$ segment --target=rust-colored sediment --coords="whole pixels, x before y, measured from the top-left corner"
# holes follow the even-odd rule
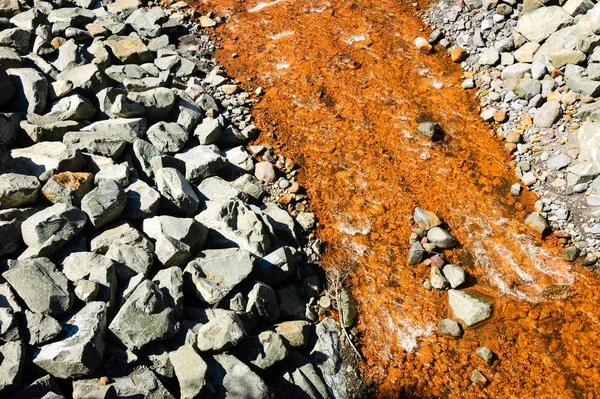
[[[379,398],[410,397],[594,398],[600,390],[598,332],[598,278],[584,268],[569,265],[558,259],[556,244],[536,238],[520,223],[531,209],[535,198],[527,192],[515,199],[507,192],[515,180],[512,165],[488,126],[480,121],[472,94],[460,88],[460,70],[442,54],[423,55],[411,43],[424,27],[411,6],[388,0],[322,1],[286,0],[260,4],[258,0],[210,0],[196,5],[199,9],[232,16],[230,21],[217,29],[223,48],[218,54],[219,61],[251,90],[260,86],[266,91],[253,113],[264,132],[260,140],[271,144],[303,166],[300,175],[320,222],[319,235],[328,245],[324,263],[327,268],[352,265],[351,287],[360,307],[361,346],[368,360],[362,372],[376,383]],[[446,257],[465,267],[473,278],[471,288],[492,298],[496,308],[492,320],[466,330],[463,339],[455,340],[435,334],[437,323],[449,314],[445,291],[426,291],[421,285],[430,272],[425,266],[409,267],[406,262],[411,224],[407,217],[417,205],[441,215],[463,246]],[[415,134],[417,120],[438,120],[447,134],[442,144],[427,144]],[[499,358],[489,367],[474,355],[478,346],[488,346]],[[485,385],[471,384],[469,377],[475,367],[490,381]]]

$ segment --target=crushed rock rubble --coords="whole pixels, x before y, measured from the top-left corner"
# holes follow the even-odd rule
[[[135,0],[107,2],[92,0],[22,2],[7,0],[0,4],[0,315],[0,397],[21,397],[267,398],[276,397],[346,398],[355,370],[342,362],[340,324],[330,316],[325,275],[318,262],[324,245],[315,237],[316,219],[297,180],[298,166],[266,145],[254,143],[260,133],[252,123],[251,110],[255,100],[213,60],[216,45],[205,30],[222,22],[217,16],[201,15],[182,2],[160,6]],[[350,312],[346,328],[357,315],[350,298],[344,312]]]

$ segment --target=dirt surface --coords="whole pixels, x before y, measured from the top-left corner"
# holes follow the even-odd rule
[[[416,36],[428,36],[412,5],[385,0],[321,1],[277,0],[273,2],[212,0],[194,5],[200,10],[231,18],[216,30],[223,47],[218,53],[219,61],[251,90],[261,86],[263,94],[253,113],[263,133],[258,142],[267,142],[302,166],[300,180],[307,190],[320,222],[319,235],[328,245],[324,261],[326,268],[352,268],[351,286],[360,308],[361,349],[368,360],[362,370],[365,378],[374,380],[379,398],[413,397],[594,398],[600,389],[599,357],[598,277],[585,268],[560,261],[557,242],[534,236],[521,222],[533,209],[534,196],[526,191],[519,198],[510,195],[514,166],[487,125],[480,121],[475,103],[460,87],[460,70],[443,54],[420,54],[411,43]],[[494,301],[494,315],[489,321],[466,330],[461,340],[436,335],[437,324],[449,314],[446,292],[424,290],[421,282],[430,275],[428,267],[406,265],[411,225],[408,217],[417,205],[441,215],[462,246],[444,256],[467,269],[471,277],[469,287]],[[437,120],[446,132],[442,142],[433,144],[421,140],[416,133],[417,121]],[[488,346],[498,357],[489,367],[474,355],[479,346]],[[486,384],[472,384],[469,377],[475,367],[489,380]]]

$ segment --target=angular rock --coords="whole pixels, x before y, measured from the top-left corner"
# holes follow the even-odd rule
[[[203,112],[189,97],[186,96],[179,99],[175,105],[171,113],[171,120],[172,120],[181,126],[189,133],[194,132],[199,122],[202,120]],[[200,144],[204,144],[201,141]]]
[[[248,202],[248,195],[244,192],[237,188],[232,184],[215,175],[214,177],[210,177],[203,180],[198,187],[198,191],[201,199],[213,200],[220,199],[238,199],[245,202]]]
[[[169,307],[164,294],[150,280],[144,280],[135,290],[119,311],[109,326],[109,330],[130,350],[137,350],[152,342],[168,339],[176,333],[179,327],[175,319],[175,311]]]
[[[23,112],[41,114],[44,110],[46,106],[48,91],[48,82],[40,72],[32,68],[17,68],[7,70],[7,74],[16,88],[17,89],[13,104],[16,111]]]
[[[77,90],[88,97],[93,98],[97,93],[108,85],[108,79],[104,73],[99,69],[97,65],[91,64],[88,64],[79,66],[68,69],[58,74],[56,80],[70,81],[73,85],[73,90]]]
[[[21,225],[26,219],[40,210],[39,208],[22,208],[20,209],[14,209],[0,210],[0,237],[2,237],[2,245],[0,245],[0,256],[11,254],[17,251],[23,246],[23,242],[21,234]]]
[[[540,94],[542,88],[541,84],[538,80],[529,78],[524,78],[520,79],[507,79],[505,82],[506,87],[519,97],[523,99],[528,100],[532,99],[535,95]]]
[[[410,249],[409,248],[408,263],[410,265],[415,265],[423,261],[427,254],[423,247],[423,246],[420,242],[416,241],[412,243]]]
[[[12,48],[16,50],[21,54],[26,54],[30,48],[30,44],[31,32],[25,29],[19,28],[11,28],[9,29],[3,29],[0,33],[0,46],[4,47],[8,47]]]
[[[594,97],[598,97],[600,94],[600,82],[587,78],[571,76],[566,78],[567,87],[574,92]]]
[[[434,227],[440,226],[442,223],[438,217],[432,212],[416,207],[414,211],[413,218],[418,227],[425,230],[428,230]]]
[[[137,246],[119,243],[114,243],[109,246],[105,256],[117,262],[116,271],[117,278],[121,282],[128,281],[137,275],[148,277],[154,261],[154,254],[147,249],[139,246]]]
[[[215,388],[219,397],[266,399],[272,397],[269,389],[262,379],[252,371],[249,367],[232,355],[223,353],[215,355],[212,360],[207,361],[209,369],[209,378],[212,384]]]
[[[5,209],[9,208],[22,207],[34,203],[38,198],[41,186],[41,185],[37,177],[11,173],[0,175],[0,209]]]
[[[150,241],[140,232],[128,223],[121,223],[99,233],[93,237],[90,243],[90,250],[104,254],[113,245],[128,245],[142,248],[151,252],[155,249]]]
[[[547,166],[549,170],[561,170],[565,168],[571,164],[572,163],[572,159],[568,156],[563,154],[561,154],[549,159],[547,162]]]
[[[449,283],[445,277],[443,275],[438,267],[434,266],[432,266],[430,270],[430,283],[433,288],[441,290],[446,289],[449,287]]]
[[[81,201],[85,195],[91,191],[94,187],[93,175],[89,173],[62,172],[54,175],[49,179],[43,187],[41,193],[44,198],[53,203],[62,203],[75,206],[80,206]]]
[[[138,171],[142,173],[147,177],[151,177],[155,174],[151,166],[151,159],[158,156],[162,155],[160,151],[150,143],[146,141],[141,139],[136,139],[133,144],[133,151]]]
[[[442,271],[445,278],[449,283],[451,288],[456,288],[463,284],[466,280],[465,272],[464,269],[459,266],[448,264],[443,267]]]
[[[97,284],[96,300],[106,302],[108,307],[108,314],[112,316],[112,312],[116,304],[117,296],[116,263],[108,257],[91,252],[73,252],[64,259],[62,263],[62,271],[68,279],[77,285],[81,281],[85,280],[93,282]]]
[[[48,16],[48,21],[51,23],[61,23],[67,26],[78,27],[90,23],[95,19],[95,14],[91,11],[83,8],[75,7],[71,8],[65,7],[67,8],[59,8],[52,10]]]
[[[438,140],[442,135],[442,130],[440,126],[437,122],[424,122],[418,124],[417,129],[418,133],[424,138],[433,141]]]
[[[234,347],[247,336],[243,326],[242,322],[236,314],[232,312],[225,312],[218,315],[202,326],[198,330],[196,345],[198,349],[203,352],[208,351],[220,351]]]
[[[105,344],[104,339],[107,320],[106,313],[106,304],[102,302],[91,302],[65,323],[64,327],[68,335],[62,340],[43,346],[34,359],[34,363],[55,377],[64,379],[71,378],[78,378],[92,373],[101,365]]]
[[[232,248],[217,250],[215,249],[202,251],[197,258],[189,262],[184,272],[184,276],[186,283],[189,288],[200,300],[209,304],[216,304],[226,296],[233,288],[247,277],[251,273],[253,266],[253,256],[248,252],[241,249]]]
[[[208,229],[200,223],[191,218],[180,218],[169,216],[158,216],[144,220],[142,229],[146,235],[155,240],[163,236],[168,236],[184,243],[189,246],[192,252],[196,253],[203,247],[208,233]]]
[[[192,399],[200,396],[203,389],[207,384],[207,371],[208,367],[206,363],[202,358],[195,350],[192,345],[183,345],[178,349],[169,353],[169,358],[172,364],[179,383],[181,399]]]
[[[50,113],[43,115],[43,119],[53,119],[57,121],[73,120],[74,121],[87,120],[92,118],[96,112],[96,109],[90,100],[78,94],[74,94],[60,99],[51,106]]]
[[[349,393],[349,382],[343,370],[343,365],[340,344],[341,330],[338,324],[334,319],[327,317],[322,320],[315,328],[316,336],[316,341],[310,353],[310,359],[316,369],[317,368],[322,376],[325,384],[334,397],[348,397]]]
[[[343,320],[342,324],[347,328],[351,327],[354,322],[356,317],[358,314],[356,306],[354,299],[349,291],[343,288],[340,293],[340,298],[339,309],[341,316]]]
[[[264,257],[257,260],[253,270],[253,276],[258,280],[270,284],[276,284],[284,280],[292,275],[296,269],[295,255],[295,251],[294,247],[284,246],[278,248]]]
[[[513,79],[518,79],[525,78],[526,74],[531,73],[531,64],[527,63],[515,63],[517,64],[510,65],[506,67],[502,70],[501,78],[502,80]]]
[[[213,118],[207,117],[202,120],[202,123],[197,126],[193,134],[198,137],[200,144],[203,145],[215,144],[220,136],[222,131],[222,121],[218,118]]]
[[[192,184],[199,184],[205,179],[216,175],[218,170],[226,164],[226,159],[221,156],[220,152],[216,146],[207,146],[199,145],[174,156],[185,163],[186,179]]]
[[[207,209],[199,214],[195,219],[221,235],[227,240],[232,241],[240,247],[260,257],[265,256],[271,245],[272,239],[270,234],[262,219],[249,207],[239,200],[228,199],[226,200],[215,200],[207,202]]]
[[[173,168],[162,168],[157,171],[155,175],[156,186],[162,197],[162,205],[171,211],[186,216],[195,216],[199,205],[199,200],[193,189],[180,172]]]
[[[281,336],[273,331],[263,331],[258,335],[248,337],[245,341],[244,346],[244,350],[240,352],[240,359],[257,367],[263,370],[265,370],[284,359],[287,357],[287,349]]]
[[[183,273],[180,267],[174,266],[169,268],[160,270],[154,277],[153,281],[164,295],[166,300],[171,308],[174,308],[177,314],[181,315],[183,308],[183,302],[184,298],[183,293]]]
[[[46,256],[51,254],[56,251],[79,234],[85,227],[87,220],[85,213],[78,209],[70,205],[58,203],[37,213],[22,223],[21,228],[23,240],[29,247],[28,250],[32,255],[39,256]]]
[[[99,228],[106,224],[116,220],[121,214],[125,208],[127,200],[127,196],[120,185],[113,181],[107,181],[88,193],[81,201],[81,208],[88,216],[95,228]]]
[[[51,316],[32,312],[25,310],[26,326],[29,336],[28,344],[32,346],[39,346],[53,339],[61,333],[62,329],[59,322]]]
[[[449,232],[444,229],[440,227],[433,227],[428,231],[427,236],[428,241],[433,244],[440,248],[445,249],[452,248],[456,244],[456,240]]]
[[[252,314],[259,319],[266,319],[270,321],[275,321],[279,316],[280,312],[275,293],[272,288],[265,284],[260,282],[257,282],[249,293],[246,308],[246,312]]]
[[[539,127],[544,128],[550,128],[559,120],[562,115],[561,103],[555,100],[554,101],[550,101],[541,106],[536,112],[534,118],[534,124]]]
[[[549,6],[540,8],[524,15],[520,17],[516,27],[517,31],[530,41],[540,43],[547,39],[551,34],[564,27],[572,23],[572,18],[562,7],[556,6]]]
[[[469,291],[456,290],[452,289],[448,291],[449,307],[462,324],[468,327],[488,319],[492,314],[493,305],[488,301],[477,294]]]
[[[127,204],[123,212],[123,216],[128,219],[143,219],[151,217],[157,213],[160,203],[160,193],[142,180],[136,180],[125,189],[125,193],[127,196]]]
[[[295,320],[293,321],[288,321],[280,323],[275,326],[275,331],[280,335],[293,347],[303,347],[307,345],[310,340],[310,331],[311,324],[304,320]]]
[[[446,318],[439,324],[437,329],[440,334],[457,338],[462,336],[462,330],[459,324],[455,321],[451,319]]]
[[[5,342],[0,348],[0,391],[7,394],[15,392],[20,386],[25,365],[25,347],[21,341]]]
[[[500,54],[498,50],[494,48],[488,48],[483,50],[478,61],[480,65],[484,65],[493,66],[499,63],[500,61]]]
[[[165,120],[175,105],[176,97],[173,90],[166,88],[157,88],[141,92],[131,92],[127,95],[129,99],[144,106],[146,110],[146,115],[149,121],[153,123]]]
[[[108,166],[102,169],[95,175],[94,179],[96,185],[101,185],[108,182],[114,182],[118,184],[122,187],[127,187],[129,184],[129,169],[125,163],[121,164]]]
[[[150,127],[147,132],[148,140],[162,153],[176,153],[182,150],[185,146],[189,138],[189,134],[177,123],[159,122]]]
[[[115,57],[119,62],[127,64],[129,63],[140,64],[152,61],[152,54],[141,39],[136,37],[130,37],[126,38],[119,38],[116,40],[107,40],[104,42],[110,51],[113,57]]]
[[[69,132],[64,135],[63,139],[63,143],[67,145],[70,149],[82,151],[115,159],[119,157],[123,152],[127,143],[121,138],[109,133],[103,133],[84,131],[79,132]]]
[[[38,313],[53,315],[58,315],[63,313],[71,308],[73,301],[73,295],[69,290],[68,285],[68,281],[64,275],[56,269],[55,265],[46,258],[37,258],[15,261],[11,261],[10,269],[2,274],[2,275],[31,311]]]
[[[543,234],[549,227],[549,226],[545,218],[540,214],[536,212],[532,212],[525,220],[524,223],[537,232]]]

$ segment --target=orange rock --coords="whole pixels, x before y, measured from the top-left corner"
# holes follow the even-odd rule
[[[499,123],[502,123],[506,121],[507,120],[507,116],[506,112],[500,111],[499,111],[494,114],[494,120]]]
[[[458,63],[459,63],[465,60],[468,56],[468,54],[465,49],[461,48],[456,48],[451,51],[450,55],[453,62]]]

